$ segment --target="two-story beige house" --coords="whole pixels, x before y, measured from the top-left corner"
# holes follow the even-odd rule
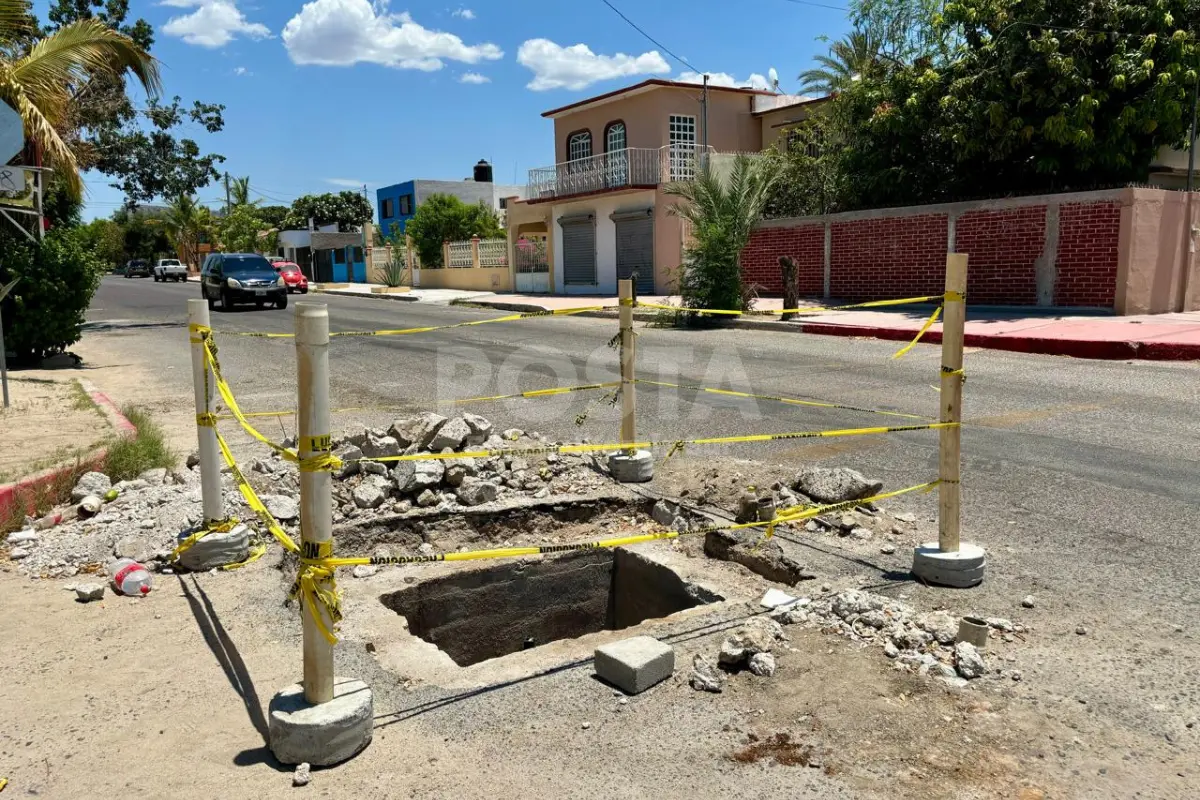
[[[530,170],[526,200],[508,203],[509,239],[513,242],[516,290],[568,294],[615,294],[618,280],[636,274],[639,293],[672,293],[675,269],[680,265],[685,236],[681,220],[667,212],[677,200],[662,192],[667,183],[692,179],[703,156],[760,151],[807,114],[806,100],[752,89],[709,87],[706,110],[703,88],[695,84],[653,79],[545,112],[542,116],[554,120],[556,165]]]

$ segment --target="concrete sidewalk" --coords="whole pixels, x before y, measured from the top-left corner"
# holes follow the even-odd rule
[[[1020,308],[968,308],[965,342],[967,346],[1022,352],[1094,359],[1200,360],[1200,312],[1118,317],[1106,314]],[[810,334],[865,337],[892,340],[910,340],[933,312],[933,305],[915,305],[891,309],[846,311],[804,314],[789,322],[762,318],[735,319],[735,326],[769,330],[792,330]],[[550,310],[592,305],[617,307],[616,297],[498,294],[474,299],[470,302],[506,310]],[[778,310],[783,307],[781,298],[761,298],[754,307],[759,310]],[[643,296],[641,302],[670,305],[679,304],[679,297]],[[941,341],[941,326],[939,322],[922,339],[933,344]],[[819,306],[816,302],[801,301],[801,305]]]

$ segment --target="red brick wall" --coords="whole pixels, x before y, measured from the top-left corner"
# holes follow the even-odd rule
[[[943,212],[848,220],[838,214],[828,217],[831,237],[830,289],[833,299],[856,301],[940,294],[943,289],[948,233],[948,213]],[[955,222],[955,251],[970,254],[968,293],[969,303],[995,305],[1037,305],[1036,265],[1046,246],[1046,205],[964,210]],[[1054,306],[1111,307],[1115,305],[1121,207],[1119,200],[1100,199],[1092,202],[1064,203],[1060,206]],[[819,296],[823,290],[824,246],[822,222],[811,218],[793,228],[767,227],[756,230],[741,259],[744,278],[764,286],[767,293],[782,293],[777,257],[791,254],[800,267],[800,295]]]
[[[944,289],[948,220],[945,213],[903,217],[889,217],[831,223],[831,268],[830,289],[832,297],[850,300],[888,299],[941,293]]]
[[[1046,233],[1046,206],[1029,206],[1005,210],[983,210],[964,212],[956,221],[955,251],[969,254],[967,295],[970,302],[981,304],[1037,305],[1036,263],[1043,253]]]
[[[1116,202],[1082,204],[1064,204],[1060,209],[1060,229],[1056,262],[1055,306],[1111,307],[1115,304],[1120,222],[1120,204]]]
[[[743,280],[761,285],[765,293],[782,294],[782,278],[778,258],[785,255],[795,259],[798,267],[799,296],[822,296],[824,289],[824,224],[810,224],[792,228],[760,228],[753,232],[749,245],[742,253],[741,260]]]

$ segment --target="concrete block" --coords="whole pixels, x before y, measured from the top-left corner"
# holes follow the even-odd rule
[[[654,471],[653,455],[650,451],[639,450],[631,454],[623,453],[614,453],[609,456],[608,464],[611,476],[620,483],[646,482],[652,480]]]
[[[179,564],[186,569],[192,571],[203,571],[244,561],[248,557],[249,549],[249,527],[244,524],[238,524],[231,531],[210,533],[196,542],[179,556]],[[190,533],[186,531],[179,536],[181,540],[186,538]]]
[[[941,552],[937,542],[930,542],[915,548],[912,571],[913,575],[931,584],[956,588],[968,588],[979,584],[983,581],[986,564],[985,551],[976,545],[961,542],[959,552]]]
[[[284,764],[308,763],[314,766],[330,766],[347,760],[362,751],[371,741],[373,730],[373,697],[370,689],[363,681],[336,676],[333,701],[313,706],[305,700],[302,684],[293,684],[274,696],[269,707],[269,745],[276,758]]]
[[[597,676],[630,694],[637,694],[670,677],[674,668],[674,651],[670,646],[650,636],[639,636],[602,646],[595,650],[594,661]]]

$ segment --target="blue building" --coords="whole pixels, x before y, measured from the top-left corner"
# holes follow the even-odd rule
[[[431,196],[437,194],[453,195],[466,203],[474,204],[482,202],[499,212],[505,209],[505,199],[509,197],[526,197],[526,186],[501,185],[490,182],[479,182],[471,180],[457,181],[444,181],[416,179],[377,189],[377,215],[380,231],[385,237],[391,235],[393,223],[397,225],[402,234],[409,220],[414,216],[418,207]]]

